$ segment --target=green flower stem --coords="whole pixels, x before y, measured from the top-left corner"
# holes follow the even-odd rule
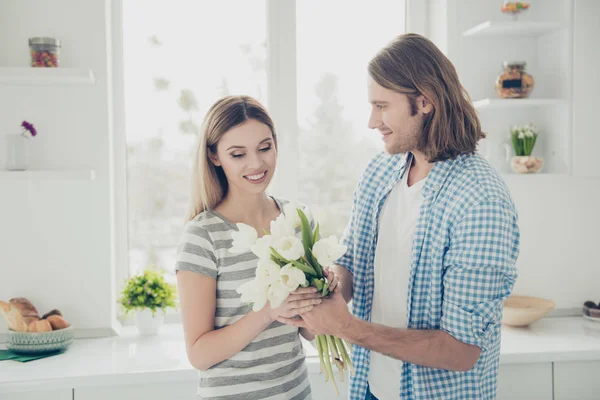
[[[323,337],[321,338],[323,345],[324,343],[325,355],[324,353],[325,364],[335,390],[337,396],[339,396],[339,390],[335,381],[335,378],[333,374],[328,345],[328,341],[326,336],[324,335],[319,335]]]

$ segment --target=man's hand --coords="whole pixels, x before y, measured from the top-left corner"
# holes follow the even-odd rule
[[[329,298],[324,298],[321,304],[315,307],[310,311],[302,314],[302,319],[276,318],[279,322],[295,326],[307,328],[315,333],[339,336],[346,326],[350,323],[353,318],[343,297],[340,291],[338,290],[333,292]]]

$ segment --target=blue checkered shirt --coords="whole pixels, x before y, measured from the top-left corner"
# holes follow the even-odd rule
[[[464,154],[454,159],[436,163],[428,175],[423,188],[423,202],[414,235],[409,282],[397,282],[398,286],[408,284],[406,327],[413,329],[445,331],[461,342],[480,347],[481,353],[476,365],[468,372],[456,372],[403,363],[399,399],[495,399],[501,337],[501,323],[503,300],[509,296],[517,276],[515,265],[519,250],[519,233],[516,210],[508,189],[501,177],[482,156]],[[351,218],[342,241],[349,250],[338,262],[353,274],[353,314],[362,320],[370,321],[374,286],[374,260],[377,238],[379,214],[390,191],[399,182],[412,155],[391,155],[382,152],[372,160],[361,178],[355,191]],[[352,359],[357,371],[350,382],[350,400],[361,400],[365,398],[368,382],[370,350],[354,345]]]

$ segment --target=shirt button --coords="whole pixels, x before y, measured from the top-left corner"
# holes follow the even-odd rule
[[[440,189],[438,185],[434,185],[433,188],[434,191],[438,191]]]

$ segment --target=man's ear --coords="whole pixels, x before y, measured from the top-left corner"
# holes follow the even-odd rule
[[[424,114],[426,115],[430,114],[433,110],[433,104],[423,95],[419,95],[421,96],[418,96],[416,101],[418,109]]]
[[[218,159],[217,154],[210,151],[207,153],[209,154],[209,158],[214,165],[217,166],[221,166],[221,164],[219,160]]]

